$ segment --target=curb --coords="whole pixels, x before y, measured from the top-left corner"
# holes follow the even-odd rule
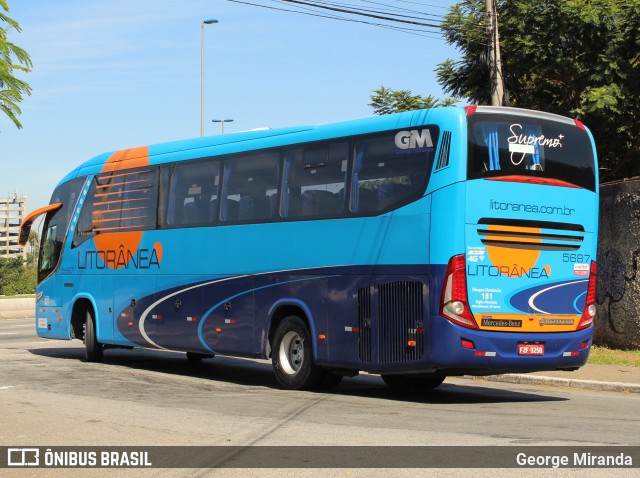
[[[6,311],[0,312],[0,320],[19,319],[33,319],[35,314],[33,310],[29,309],[27,310],[22,310]]]
[[[544,376],[536,375],[514,374],[502,374],[504,375],[486,376],[477,377],[475,376],[464,376],[469,379],[520,384],[546,385],[551,386],[576,388],[601,391],[607,391],[633,393],[640,393],[640,384],[636,384],[620,382],[608,382],[588,380],[568,379]]]

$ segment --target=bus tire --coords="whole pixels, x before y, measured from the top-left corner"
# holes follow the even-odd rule
[[[272,362],[275,375],[278,382],[284,389],[301,390],[308,390],[318,387],[326,375],[326,371],[313,363],[313,355],[310,331],[303,320],[296,316],[288,316],[278,325],[273,338],[273,352]]]
[[[103,345],[98,342],[96,332],[95,319],[92,308],[88,307],[86,311],[84,340],[85,346],[85,358],[87,362],[101,362],[103,358]]]
[[[445,375],[437,374],[417,374],[415,375],[381,375],[382,378],[386,385],[392,389],[397,391],[410,392],[417,392],[435,388],[442,384],[446,378]]]

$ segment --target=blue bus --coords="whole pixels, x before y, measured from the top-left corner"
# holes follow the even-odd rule
[[[598,172],[593,136],[580,121],[552,114],[514,108],[475,106],[428,109],[318,126],[254,131],[133,148],[99,155],[71,171],[54,190],[50,204],[25,217],[20,235],[25,243],[34,219],[44,213],[38,268],[36,330],[42,338],[84,340],[87,361],[101,361],[104,349],[141,347],[183,352],[192,362],[220,355],[271,359],[278,384],[287,389],[329,388],[361,371],[380,374],[388,386],[406,391],[437,387],[448,376],[577,369],[586,363],[591,344],[594,319],[598,193]]]

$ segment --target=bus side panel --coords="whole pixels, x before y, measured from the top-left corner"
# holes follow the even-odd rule
[[[436,191],[432,195],[432,200],[430,257],[432,265],[442,265],[446,266],[450,258],[455,255],[464,253],[465,247],[465,240],[463,227],[465,216],[465,204],[466,190],[465,183],[461,182]]]
[[[428,276],[424,274],[426,266],[387,265],[371,267],[360,272],[359,268],[353,268],[353,274],[341,276],[330,280],[329,297],[329,318],[327,339],[329,350],[329,365],[335,367],[375,372],[429,369],[429,346],[427,338],[430,333],[428,306],[429,295]]]
[[[62,290],[64,277],[56,276],[51,276],[38,286],[39,299],[36,303],[36,330],[39,337],[55,339],[71,339],[70,332],[70,314],[65,314],[62,301],[57,300],[56,291]],[[58,320],[62,318],[67,320]]]
[[[200,332],[198,336],[203,347],[216,353],[244,355],[250,356],[254,354],[254,282],[252,278],[247,276],[223,282],[218,285],[213,285],[202,289],[202,317],[198,319]]]
[[[328,357],[327,342],[319,337],[327,334],[328,321],[327,306],[327,296],[328,284],[334,275],[341,272],[333,268],[321,268],[295,273],[279,273],[259,275],[254,276],[256,317],[255,321],[254,350],[257,354],[264,356],[267,336],[269,329],[272,325],[274,316],[280,316],[280,311],[285,307],[289,310],[297,309],[301,311],[298,315],[303,314],[308,321],[315,362],[326,362]]]
[[[110,291],[113,298],[115,322],[113,322],[114,328],[114,336],[113,343],[121,345],[131,345],[132,342],[140,344],[140,341],[132,340],[132,333],[137,334],[138,324],[141,316],[144,310],[144,298],[149,296],[153,297],[154,285],[155,281],[153,275],[149,274],[131,274],[131,272],[121,269],[115,269],[105,273],[112,277],[112,281],[113,289]],[[123,331],[127,331],[126,336],[128,340],[125,341],[117,340],[118,335],[121,335]],[[115,329],[119,330],[120,334],[117,333]],[[106,289],[104,293],[109,293]]]

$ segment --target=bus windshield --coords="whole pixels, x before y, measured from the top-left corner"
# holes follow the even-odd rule
[[[38,273],[38,284],[47,278],[57,267],[71,216],[85,179],[81,177],[69,181],[61,185],[54,190],[50,203],[62,203],[62,208],[48,213],[44,223],[39,254]]]
[[[588,133],[576,125],[568,122],[547,120],[534,116],[522,117],[513,115],[476,113],[468,118],[469,126],[468,132],[469,150],[468,177],[472,179],[511,176],[527,176],[562,181],[594,192],[596,187],[594,158]]]

